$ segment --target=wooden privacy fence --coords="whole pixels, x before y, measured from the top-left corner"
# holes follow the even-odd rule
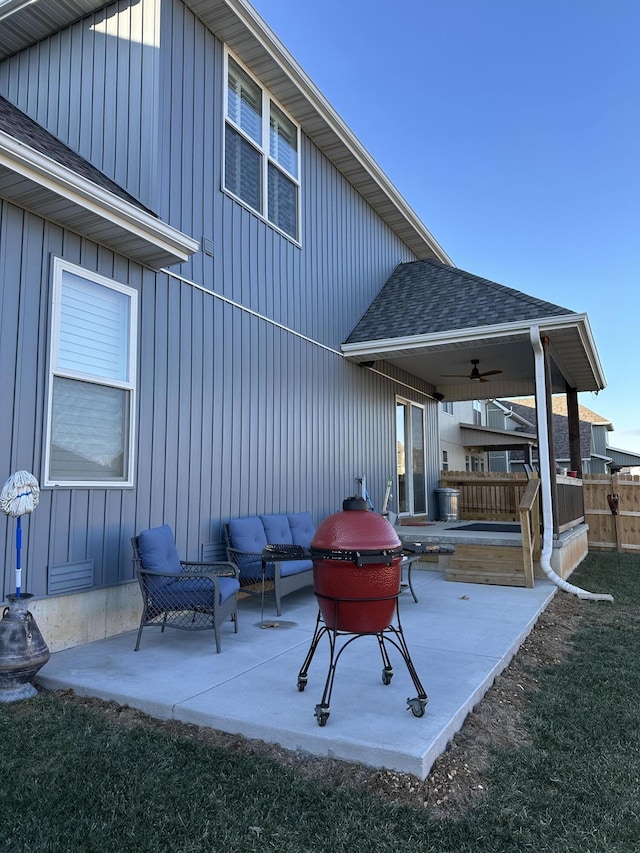
[[[529,481],[525,473],[516,473],[512,474],[481,472],[461,472],[449,471],[441,473],[440,484],[442,488],[452,488],[460,490],[459,510],[460,520],[519,521],[520,505]]]
[[[590,548],[602,550],[640,551],[640,477],[621,474],[590,474],[583,477],[585,517],[585,521],[589,525],[588,540]],[[617,515],[613,514],[609,506],[608,495],[618,495]]]

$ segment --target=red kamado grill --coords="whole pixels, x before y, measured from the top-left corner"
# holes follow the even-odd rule
[[[385,629],[392,621],[401,582],[402,545],[393,527],[383,516],[368,511],[366,502],[359,498],[349,498],[343,504],[343,511],[334,514],[322,522],[312,540],[311,549],[315,589],[323,619],[328,628],[357,633],[376,633]]]
[[[344,649],[358,636],[373,635],[377,637],[383,662],[382,682],[389,685],[394,672],[384,643],[389,642],[401,652],[418,693],[418,697],[406,701],[415,716],[423,716],[428,699],[413,666],[400,624],[398,602],[401,586],[402,545],[393,527],[384,517],[369,510],[364,498],[352,497],[343,501],[343,510],[325,519],[318,528],[311,542],[315,592],[319,605],[316,627],[309,651],[298,677],[298,690],[303,691],[307,685],[309,667],[320,639],[327,633],[330,643],[330,664],[322,700],[314,709],[319,726],[325,725],[330,713],[330,699],[337,662]],[[352,635],[336,654],[336,639],[343,634]],[[397,626],[392,623],[396,615]]]

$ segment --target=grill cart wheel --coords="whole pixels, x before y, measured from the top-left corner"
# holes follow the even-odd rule
[[[411,699],[407,699],[408,707],[411,711],[415,717],[420,717],[424,716],[427,700],[425,699],[416,698]]]

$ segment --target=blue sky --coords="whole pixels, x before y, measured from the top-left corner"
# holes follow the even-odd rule
[[[408,0],[343,0],[301,5],[300,0],[251,0],[254,6],[377,161],[458,267],[581,313],[587,313],[608,386],[598,395],[580,394],[581,402],[613,422],[610,445],[640,452],[640,54],[640,2],[636,0]]]

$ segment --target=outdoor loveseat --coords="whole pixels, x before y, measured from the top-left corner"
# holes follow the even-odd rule
[[[308,550],[315,531],[310,512],[253,516],[232,519],[224,526],[228,559],[238,566],[242,588],[249,592],[261,594],[263,581],[272,581],[277,615],[281,615],[281,597],[313,583],[313,568],[311,559],[266,561],[263,567],[263,550],[269,545],[292,545]]]

